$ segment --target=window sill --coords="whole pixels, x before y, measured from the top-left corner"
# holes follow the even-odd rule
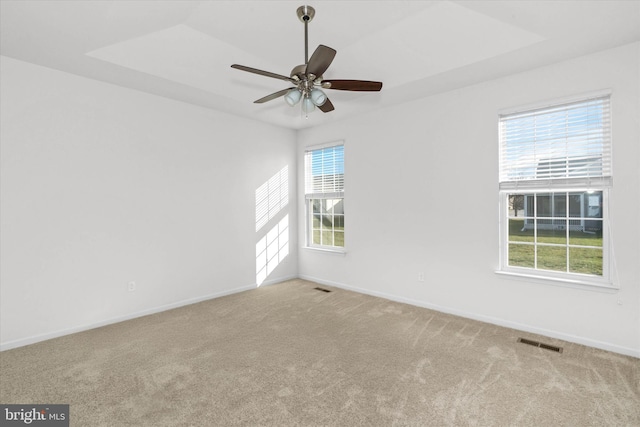
[[[542,283],[580,289],[585,289],[595,291],[608,292],[612,293],[619,290],[613,283],[604,281],[595,281],[586,279],[574,278],[567,278],[530,274],[523,272],[496,270],[495,273],[499,275],[510,276],[519,279],[530,281],[534,281]]]
[[[320,247],[308,246],[304,246],[303,249],[324,253],[339,255],[343,256],[347,254],[345,249],[340,249],[336,248],[336,249]]]

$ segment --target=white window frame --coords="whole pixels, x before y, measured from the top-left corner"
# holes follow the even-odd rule
[[[313,215],[312,206],[313,200],[342,199],[343,203],[343,211],[344,209],[344,156],[343,159],[343,178],[342,191],[334,191],[327,191],[327,189],[322,189],[314,188],[310,183],[311,176],[309,172],[310,165],[308,161],[308,154],[313,151],[342,146],[344,151],[344,141],[335,141],[311,146],[306,147],[304,155],[305,202],[305,215],[306,219],[305,226],[305,248],[336,253],[346,253],[345,246],[338,246],[317,244],[313,243]],[[342,213],[343,220],[347,213]],[[344,232],[346,235],[346,227],[344,227]]]
[[[500,269],[497,273],[509,274],[518,276],[542,279],[547,279],[555,281],[581,285],[605,287],[609,288],[613,287],[610,280],[609,243],[609,229],[608,225],[609,218],[607,206],[609,205],[609,187],[587,187],[564,188],[557,187],[552,189],[504,190],[500,190]],[[509,227],[508,198],[510,194],[529,195],[538,194],[588,192],[602,192],[603,204],[605,208],[602,213],[602,217],[597,219],[602,221],[602,276],[570,272],[564,272],[551,270],[535,269],[524,267],[512,266],[508,265]],[[568,251],[572,246],[568,236],[566,245]],[[569,234],[569,228],[563,229]],[[539,216],[535,218],[550,218]],[[571,217],[565,217],[570,221]],[[570,209],[566,207],[567,213]],[[535,241],[535,245],[540,244]]]
[[[610,255],[610,230],[609,223],[610,191],[612,187],[611,156],[611,126],[609,117],[608,129],[608,138],[605,149],[609,151],[605,156],[602,172],[599,176],[587,176],[571,177],[569,172],[564,176],[559,178],[546,176],[542,179],[509,179],[506,175],[504,148],[502,130],[502,120],[516,114],[539,111],[556,108],[563,105],[583,102],[599,98],[606,98],[609,116],[611,109],[611,92],[607,90],[574,98],[560,100],[556,102],[503,111],[499,113],[500,139],[499,143],[500,155],[499,207],[499,267],[496,273],[580,286],[593,286],[602,288],[617,289],[612,282]],[[592,192],[590,191],[602,192],[602,275],[585,274],[573,272],[565,272],[526,267],[509,266],[509,194],[521,194],[526,195],[571,192]],[[569,206],[566,210],[567,219],[569,219]],[[567,252],[571,246],[567,239]],[[567,228],[567,238],[569,232]]]

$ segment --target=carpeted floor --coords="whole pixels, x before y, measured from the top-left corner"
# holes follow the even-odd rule
[[[330,293],[315,290],[316,284],[298,279],[0,353],[0,403],[69,403],[72,426],[208,426],[253,425],[492,426],[640,426],[640,359],[559,341],[326,286]],[[562,354],[516,342],[519,336],[563,347]]]

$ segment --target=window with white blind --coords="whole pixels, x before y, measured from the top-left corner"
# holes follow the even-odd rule
[[[612,183],[610,95],[602,95],[546,107],[499,115],[500,165],[499,182],[501,206],[500,215],[501,230],[500,271],[509,273],[556,279],[577,283],[609,286],[608,215],[608,194]]]
[[[315,247],[333,250],[342,250],[344,246],[344,147],[342,143],[314,147],[305,152],[305,197],[307,213],[307,246]]]

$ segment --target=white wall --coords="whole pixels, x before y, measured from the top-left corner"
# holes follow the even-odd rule
[[[256,287],[256,242],[286,214],[296,224],[295,132],[2,57],[1,68],[1,232],[0,343],[7,348],[243,289]],[[290,179],[289,205],[258,234],[255,229],[255,189],[288,164]],[[267,280],[271,282],[298,275],[295,243],[289,255]],[[137,291],[127,292],[127,283],[135,280]],[[296,241],[296,227],[290,227],[292,242]]]
[[[640,357],[640,43],[615,49],[450,92],[299,133],[294,132],[2,57],[0,97],[1,188],[0,345],[3,349],[255,286],[255,244],[285,215],[290,215],[290,253],[265,283],[299,275],[327,283]],[[610,199],[617,292],[594,291],[495,275],[498,262],[497,110],[570,96],[602,89],[613,90],[614,188]],[[302,153],[307,145],[345,139],[346,171],[347,254],[343,256],[296,248],[304,244]],[[289,206],[259,232],[255,233],[255,190],[286,165],[290,166]],[[128,281],[137,282],[136,292],[127,292]],[[417,272],[426,272],[426,282],[417,282]]]
[[[434,96],[355,118],[300,132],[298,155],[298,198],[303,199],[302,157],[305,146],[345,139],[345,189],[346,255],[342,256],[303,249],[299,250],[299,274],[303,277],[465,316],[628,354],[640,356],[640,128],[640,83],[639,79],[640,43],[619,48]],[[497,112],[502,109],[563,98],[604,89],[612,89],[614,164],[614,186],[611,196],[611,220],[615,283],[620,291],[598,291],[507,277],[494,273],[498,266],[498,141]],[[299,203],[299,245],[304,246],[304,207]],[[418,271],[426,273],[426,282],[417,282]]]

